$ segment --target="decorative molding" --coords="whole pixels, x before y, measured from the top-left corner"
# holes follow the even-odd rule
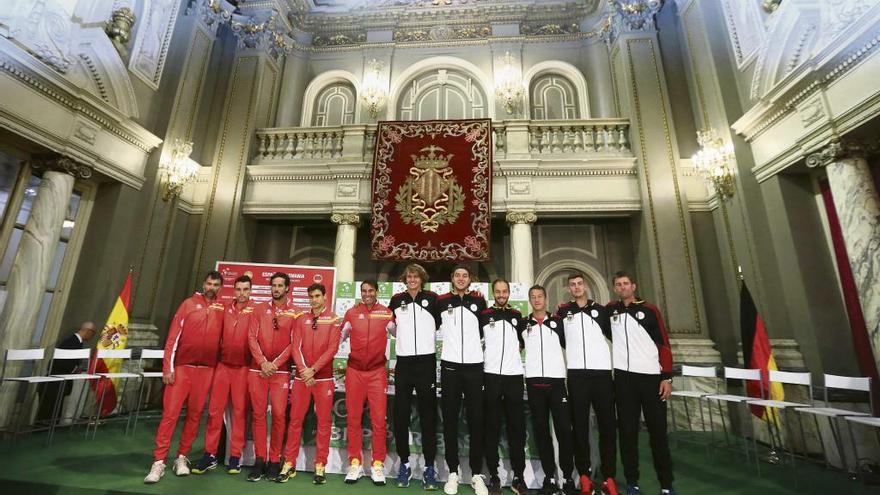
[[[79,139],[91,145],[94,145],[97,137],[97,135],[100,130],[88,125],[80,123],[74,131],[74,136]]]
[[[505,221],[509,224],[534,224],[537,220],[537,214],[533,211],[508,211],[505,217]]]
[[[532,185],[531,180],[507,180],[507,192],[508,196],[526,196],[531,195],[532,191]]]
[[[348,33],[326,34],[318,34],[313,37],[312,44],[317,47],[330,46],[340,46],[360,44],[366,42],[366,32],[361,32],[359,33]]]
[[[552,23],[548,24],[540,23],[524,23],[520,25],[520,33],[527,36],[550,36],[570,34],[576,34],[580,32],[580,27],[577,23],[565,24],[560,24]]]
[[[353,225],[359,227],[361,223],[360,216],[358,213],[333,213],[330,218],[331,222],[338,225]]]
[[[819,151],[811,154],[806,157],[806,165],[811,168],[820,168],[842,160],[859,157],[862,158],[877,153],[880,148],[880,142],[870,143],[865,143],[851,139],[835,139],[825,147]]]
[[[663,4],[663,0],[612,0],[613,11],[603,24],[600,32],[600,36],[610,48],[622,32],[643,32],[656,30],[655,16],[660,10]]]
[[[133,48],[129,64],[129,70],[146,84],[154,90],[158,90],[180,5],[180,0],[146,0],[144,7],[144,17],[141,22]]]
[[[765,29],[762,22],[759,7],[755,1],[723,0],[722,5],[726,26],[737,67],[740,71],[756,56],[765,36]]]
[[[29,165],[35,170],[40,171],[54,171],[66,173],[78,179],[89,179],[93,173],[93,167],[76,161],[66,156],[54,154],[48,155],[34,155],[28,161]]]
[[[346,182],[337,184],[336,193],[337,198],[357,198],[359,194],[359,190],[360,186],[359,182]]]
[[[440,24],[430,27],[398,30],[394,31],[392,38],[394,42],[415,42],[484,39],[490,37],[492,32],[490,25],[484,25],[453,27],[444,24]]]
[[[0,35],[6,38],[15,40],[20,46],[51,67],[61,73],[67,73],[75,59],[73,52],[75,34],[74,25],[66,8],[56,0],[17,0],[3,6],[4,13],[0,14]]]
[[[132,9],[126,6],[113,11],[110,20],[104,30],[116,46],[123,46],[130,41],[131,31],[136,19],[136,17]]]

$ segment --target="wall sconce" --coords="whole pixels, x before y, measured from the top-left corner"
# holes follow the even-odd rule
[[[500,69],[497,73],[496,87],[495,91],[497,96],[504,102],[504,108],[508,114],[513,114],[521,99],[524,93],[522,80],[519,71],[514,65],[515,59],[507,51],[501,59],[502,65]]]
[[[161,174],[160,179],[163,190],[163,201],[170,201],[179,196],[184,187],[195,180],[198,174],[200,168],[199,164],[189,158],[192,151],[193,143],[175,139],[174,143],[168,155],[160,161],[159,169]]]
[[[692,158],[693,164],[706,181],[710,183],[719,199],[724,201],[733,197],[735,189],[733,174],[729,164],[734,158],[732,144],[725,144],[713,128],[697,131],[698,142],[701,148]]]
[[[384,85],[382,84],[381,71],[383,66],[382,62],[376,59],[372,59],[367,62],[368,69],[365,73],[361,89],[361,98],[368,110],[371,118],[375,119],[386,99],[387,95]]]

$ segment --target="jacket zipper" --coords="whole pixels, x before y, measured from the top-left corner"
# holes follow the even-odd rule
[[[627,371],[630,371],[630,353],[628,341],[628,327],[627,329],[628,318],[625,318],[624,321],[625,338],[625,342],[627,361]],[[624,313],[624,317],[628,317],[628,312]]]
[[[461,305],[459,315],[460,313],[460,320],[459,327],[460,325],[461,347],[461,362],[464,363],[464,355],[465,351],[464,342],[464,335],[463,316],[465,308],[464,307],[464,300],[462,296],[461,301]]]
[[[544,361],[543,342],[544,338],[543,323],[539,324],[539,335],[540,341],[541,359],[540,358],[541,365],[541,377],[545,377],[544,365]]]
[[[418,355],[417,349],[418,349],[417,331],[416,322],[416,316],[415,312],[418,306],[415,303],[415,299],[413,299],[413,306],[412,310],[413,314],[413,326],[414,348],[414,355]]]
[[[501,328],[502,332],[502,345],[501,360],[499,366],[499,374],[502,374],[504,359],[504,353],[506,345],[506,319],[502,319],[502,324]]]
[[[586,360],[586,335],[584,327],[584,315],[582,311],[580,315],[580,319],[582,334],[583,359],[584,369],[587,369]]]

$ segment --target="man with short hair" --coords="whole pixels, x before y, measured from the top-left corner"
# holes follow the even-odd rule
[[[280,461],[285,433],[288,393],[290,378],[289,364],[290,360],[290,349],[295,321],[303,313],[294,307],[288,297],[290,283],[288,274],[276,271],[270,279],[271,300],[260,308],[261,316],[259,326],[250,332],[249,345],[252,357],[247,381],[252,413],[252,431],[254,442],[255,462],[248,475],[248,481],[257,482],[265,477],[272,482],[278,477],[281,468]],[[271,427],[267,450],[267,434],[266,413],[271,403]]]
[[[361,302],[347,311],[342,322],[342,340],[349,338],[350,346],[345,379],[348,440],[348,450],[350,466],[345,479],[345,483],[354,484],[364,473],[362,462],[362,416],[365,402],[369,404],[372,433],[372,452],[371,477],[374,484],[380,486],[385,484],[384,464],[386,449],[387,372],[385,366],[388,329],[391,325],[392,313],[388,308],[377,302],[378,283],[373,280],[365,280],[360,284]]]
[[[314,283],[307,288],[310,310],[302,315],[297,321],[294,329],[291,355],[296,367],[296,374],[290,396],[291,410],[284,453],[285,461],[277,481],[283,483],[295,475],[297,458],[301,443],[303,421],[309,409],[310,401],[314,399],[314,409],[317,421],[315,468],[313,483],[318,485],[326,483],[325,468],[328,459],[331,428],[333,397],[335,386],[333,378],[333,359],[338,349],[341,337],[341,320],[326,305],[325,297],[326,289],[322,284]]]
[[[422,289],[423,284],[428,282],[428,275],[422,266],[413,263],[406,266],[400,280],[406,284],[406,290],[393,296],[388,307],[393,313],[395,325],[391,328],[396,337],[395,394],[393,421],[394,436],[400,465],[396,482],[398,487],[408,487],[413,474],[410,465],[409,434],[411,402],[413,391],[417,396],[417,407],[422,436],[422,445],[425,462],[422,487],[426,490],[437,490],[436,470],[434,464],[436,453],[436,334],[439,323],[435,309],[438,297],[436,293]]]
[[[179,416],[185,403],[188,407],[174,465],[174,473],[179,476],[190,475],[188,454],[195,439],[217,361],[225,308],[216,298],[222,284],[222,275],[216,271],[209,271],[203,282],[203,293],[196,292],[179,306],[172,320],[165,346],[163,365],[163,376],[164,390],[162,415],[155,439],[154,462],[149,473],[144,479],[144,483],[150,484],[158,482],[164,474],[166,459]]]
[[[618,300],[609,304],[611,327],[613,338],[614,385],[619,427],[621,458],[627,483],[627,495],[640,495],[638,445],[639,422],[642,414],[649,434],[653,461],[662,494],[674,495],[672,461],[668,445],[666,415],[666,402],[672,391],[672,356],[665,324],[658,307],[636,298],[637,286],[633,277],[626,272],[618,271],[612,279],[613,287]]]
[[[244,275],[237,278],[233,283],[234,300],[228,304],[225,313],[220,348],[220,360],[215,370],[208,409],[208,420],[206,428],[204,456],[191,471],[195,474],[202,474],[218,467],[217,452],[219,444],[224,414],[228,403],[232,403],[232,422],[230,442],[229,474],[237,474],[241,471],[240,462],[243,447],[245,443],[248,371],[251,358],[249,347],[249,336],[258,330],[261,312],[257,306],[251,299],[252,282],[249,276]]]
[[[482,294],[468,290],[473,279],[469,268],[463,265],[457,265],[451,275],[452,288],[449,292],[438,297],[435,309],[438,315],[443,344],[441,355],[441,410],[444,427],[445,458],[449,469],[448,479],[444,486],[444,494],[457,495],[459,482],[458,427],[459,417],[463,403],[466,410],[465,418],[468,426],[470,442],[469,463],[472,475],[471,482],[476,495],[487,495],[488,491],[482,474],[483,456],[482,451],[483,409],[482,398],[483,374],[482,329],[479,323],[479,315],[488,306]]]
[[[524,346],[522,332],[526,327],[526,321],[518,310],[509,305],[510,285],[505,279],[497,279],[491,283],[495,304],[481,312],[480,321],[485,345],[483,370],[485,419],[485,455],[490,475],[489,494],[501,495],[501,483],[498,475],[500,435],[502,418],[506,424],[509,456],[514,476],[510,488],[518,495],[526,495],[527,487],[524,481],[526,428],[523,379],[524,373],[520,353]]]
[[[540,495],[555,495],[559,490],[556,474],[557,469],[550,429],[550,420],[552,416],[553,428],[559,448],[559,462],[564,480],[563,490],[566,495],[572,495],[578,491],[571,476],[573,471],[571,427],[571,416],[565,382],[566,372],[565,356],[566,342],[562,319],[548,313],[546,289],[538,284],[529,289],[529,301],[533,311],[528,317],[526,330],[522,332],[525,345],[525,373],[529,408],[532,415],[533,430],[544,475]]]
[[[599,432],[599,447],[601,466],[602,491],[607,494],[617,495],[615,479],[616,460],[615,417],[611,354],[607,341],[612,338],[607,308],[588,298],[585,278],[582,273],[576,272],[568,275],[567,282],[571,300],[558,306],[557,315],[564,323],[566,345],[567,385],[571,402],[575,465],[580,476],[580,490],[585,495],[593,495],[593,484],[591,477],[590,442],[590,407],[595,411]]]

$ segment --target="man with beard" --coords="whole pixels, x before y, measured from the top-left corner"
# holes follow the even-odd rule
[[[673,495],[673,466],[667,439],[666,405],[672,391],[672,355],[667,332],[661,313],[656,306],[636,298],[637,286],[633,277],[626,272],[618,271],[612,279],[613,288],[618,300],[608,305],[613,337],[614,387],[617,410],[621,458],[627,483],[627,495],[639,495],[639,453],[638,440],[640,417],[644,416],[644,421],[648,431],[654,467],[663,495]]]
[[[217,360],[225,307],[216,300],[222,284],[222,275],[216,271],[210,271],[203,281],[203,292],[194,294],[182,303],[173,317],[166,342],[163,363],[163,381],[165,385],[162,414],[155,440],[154,462],[143,482],[150,484],[158,482],[164,474],[165,462],[180,413],[185,403],[188,407],[174,465],[174,473],[178,476],[190,475],[188,454],[197,434],[200,420],[211,384]]]
[[[524,481],[526,426],[523,396],[524,386],[523,382],[524,374],[520,353],[525,345],[521,333],[526,327],[526,321],[518,310],[507,304],[510,296],[510,285],[505,279],[498,279],[492,282],[494,305],[480,313],[480,322],[485,344],[483,373],[486,426],[485,430],[486,460],[490,475],[489,495],[501,495],[501,483],[498,475],[500,435],[502,418],[506,424],[510,461],[514,476],[510,488],[518,495],[526,495],[527,487]]]
[[[387,372],[385,366],[388,328],[391,324],[392,314],[388,308],[377,302],[377,283],[371,279],[361,282],[361,303],[348,310],[343,320],[343,339],[349,338],[350,348],[345,379],[349,462],[350,466],[345,479],[346,483],[353,484],[364,474],[362,459],[362,432],[361,420],[365,403],[369,404],[372,433],[372,452],[371,477],[374,484],[380,486],[385,484],[384,463],[386,455],[386,444]]]
[[[302,313],[294,307],[288,299],[289,277],[286,273],[276,272],[270,279],[272,299],[262,310],[259,327],[249,334],[249,346],[253,358],[248,376],[248,390],[252,411],[252,429],[254,441],[255,463],[248,476],[248,481],[258,482],[265,475],[270,480],[276,480],[280,471],[280,461],[286,422],[286,412],[290,375],[289,366],[292,335],[295,321]],[[268,453],[267,455],[267,435],[266,412],[268,403],[271,403],[272,422]]]
[[[261,313],[257,305],[250,299],[252,284],[250,277],[243,275],[234,281],[234,300],[228,306],[225,313],[220,349],[220,360],[215,371],[208,409],[208,422],[206,427],[204,456],[191,471],[195,474],[202,474],[218,467],[217,452],[226,404],[231,403],[233,409],[228,473],[237,475],[240,471],[240,460],[245,441],[247,398],[247,388],[248,366],[251,360],[248,340],[251,333],[258,330]]]

